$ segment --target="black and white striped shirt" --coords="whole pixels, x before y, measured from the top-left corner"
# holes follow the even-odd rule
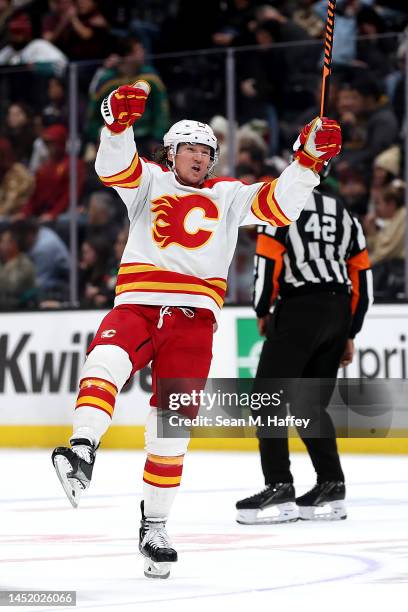
[[[255,262],[255,275],[254,306],[258,317],[265,316],[277,297],[325,291],[335,291],[351,293],[352,298],[353,323],[350,338],[354,336],[361,328],[364,316],[372,299],[372,278],[364,234],[359,221],[350,214],[339,201],[332,197],[314,191],[297,221],[286,227],[263,226],[258,228],[258,235]]]

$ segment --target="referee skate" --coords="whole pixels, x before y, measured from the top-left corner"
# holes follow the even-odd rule
[[[298,520],[299,516],[299,511],[295,502],[295,491],[292,483],[274,483],[266,486],[261,492],[237,502],[235,507],[238,511],[236,519],[238,523],[251,525],[254,524],[267,524],[293,522]]]
[[[318,483],[308,492],[295,500],[299,510],[299,518],[302,520],[345,520],[347,517],[346,507],[344,502],[345,496],[345,486],[343,482],[325,482]]]

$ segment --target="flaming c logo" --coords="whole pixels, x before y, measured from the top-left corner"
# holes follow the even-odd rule
[[[219,217],[219,212],[217,207],[213,201],[206,197],[196,194],[183,196],[173,195],[174,196],[167,195],[161,196],[152,201],[152,210],[154,217],[152,234],[154,240],[159,247],[164,249],[172,244],[177,244],[188,249],[194,249],[204,246],[210,239],[214,232],[199,227],[199,224],[206,220],[218,221]],[[186,230],[186,222],[191,213],[196,210],[200,210],[202,214],[202,219],[197,221],[197,228],[193,231]]]

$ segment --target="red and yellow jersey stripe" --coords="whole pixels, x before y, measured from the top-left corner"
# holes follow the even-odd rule
[[[157,267],[153,264],[141,263],[129,263],[121,265],[119,270],[116,288],[116,294],[117,296],[127,292],[149,292],[186,294],[201,295],[209,297],[216,303],[219,308],[223,306],[227,285],[226,280],[221,278],[211,278],[203,279],[191,275],[180,273]]]
[[[282,227],[290,224],[292,221],[284,214],[279,205],[274,194],[277,181],[277,179],[269,183],[264,183],[257,193],[252,203],[251,208],[252,213],[260,220],[265,221],[274,226]]]
[[[99,176],[99,178],[104,185],[108,187],[118,187],[131,189],[132,188],[137,188],[140,184],[142,176],[142,165],[137,152],[136,152],[130,165],[122,171],[110,176]]]

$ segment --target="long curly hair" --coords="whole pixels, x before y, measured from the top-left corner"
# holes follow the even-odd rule
[[[167,157],[168,147],[164,147],[164,145],[161,145],[154,151],[153,160],[154,161],[159,164],[170,168],[170,165]]]

